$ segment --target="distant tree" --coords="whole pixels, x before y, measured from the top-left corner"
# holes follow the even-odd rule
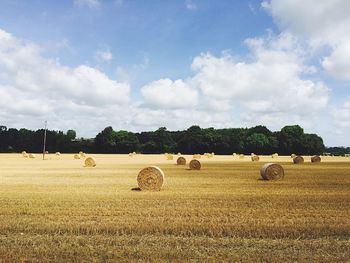
[[[231,153],[242,153],[246,152],[248,153],[245,146],[246,144],[247,130],[242,128],[238,128],[234,129],[229,129],[230,131],[230,142],[231,150],[230,148]]]
[[[18,137],[18,151],[24,151],[22,150],[29,151],[33,151],[33,140],[34,132],[30,130],[22,128],[18,131],[19,136]]]
[[[42,152],[43,146],[44,129],[40,129],[36,131],[35,131],[32,138],[33,141],[32,142],[31,151],[34,152],[38,153]]]
[[[246,147],[248,151],[255,153],[264,153],[264,152],[269,145],[269,139],[265,134],[261,133],[254,133],[247,137],[246,142]]]
[[[320,155],[321,154],[325,151],[325,147],[322,138],[318,136],[315,134],[304,134],[302,137],[302,146],[303,148],[302,153],[305,154],[313,155],[316,154]]]
[[[66,134],[68,138],[68,139],[73,140],[76,138],[76,131],[71,129],[69,130],[68,130]]]
[[[279,147],[280,153],[285,154],[295,153],[296,154],[302,154],[302,153],[304,149],[302,143],[303,143],[302,139],[304,134],[304,130],[298,125],[295,125],[291,126],[286,126],[282,128],[279,134]]]
[[[112,127],[107,127],[96,135],[95,139],[76,139],[76,132],[73,130],[69,130],[65,133],[61,131],[47,131],[47,149],[51,152],[57,151],[64,152],[77,152],[81,150],[85,152],[108,153],[126,153],[136,151],[140,151],[144,153],[181,152],[190,154],[195,153],[214,152],[218,154],[246,153],[269,154],[276,152],[283,154],[320,154],[326,151],[335,154],[342,154],[350,153],[350,148],[338,147],[334,147],[325,149],[322,138],[315,134],[305,134],[303,129],[297,125],[283,127],[280,131],[272,132],[264,126],[257,126],[250,128],[235,128],[221,129],[207,128],[203,129],[196,125],[190,127],[186,130],[180,131],[168,131],[164,126],[154,131],[135,133],[124,131],[114,131]],[[34,131],[23,128],[19,130],[0,125],[0,152],[20,151],[25,150],[29,152],[42,152],[43,137],[44,129]]]
[[[350,147],[329,147],[325,149],[325,152],[330,153],[332,155],[338,156],[342,156],[346,154],[350,154]]]
[[[202,129],[198,126],[192,126],[186,130],[182,135],[183,135],[179,141],[178,144],[178,148],[180,152],[187,153],[203,153],[206,148],[203,144],[203,138]]]
[[[95,149],[97,152],[104,153],[115,153],[116,151],[116,133],[113,129],[111,126],[107,127],[102,131],[98,134],[96,136],[94,142]]]
[[[7,127],[5,126],[0,126],[0,151],[2,152],[6,152],[7,150],[7,142],[6,138],[7,134]]]
[[[267,127],[260,125],[253,127],[248,129],[247,134],[248,132],[248,136],[254,134],[262,134],[268,137],[272,135],[272,133]]]
[[[119,153],[128,153],[136,151],[140,148],[140,144],[138,139],[136,135],[130,132],[124,131],[119,131],[115,133],[115,138],[116,152]]]
[[[209,128],[207,129],[203,129],[202,132],[202,151],[205,152],[214,152],[218,154],[230,154],[232,153],[231,146],[232,141],[231,140],[231,135],[229,130],[228,129],[224,129],[216,130],[213,128]]]
[[[7,131],[7,127],[2,125],[0,125],[0,133],[6,132]]]
[[[7,130],[6,134],[7,148],[9,152],[16,151],[18,148],[18,140],[19,134],[17,129],[11,128]]]
[[[176,144],[173,139],[171,135],[168,130],[164,127],[162,127],[160,128],[154,132],[154,135],[153,140],[156,145],[157,149],[157,153],[172,152],[175,150],[176,146]]]
[[[268,144],[266,147],[266,151],[264,153],[268,154],[272,154],[278,152],[276,153],[280,152],[279,149],[279,143],[278,138],[276,134],[270,134],[272,135],[268,136],[269,143]]]
[[[159,152],[159,151],[155,142],[153,141],[147,141],[146,143],[141,145],[141,148],[142,152],[147,154]]]

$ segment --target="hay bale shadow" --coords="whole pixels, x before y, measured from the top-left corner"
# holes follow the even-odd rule
[[[137,187],[133,188],[132,187],[131,191],[141,191],[141,188]]]

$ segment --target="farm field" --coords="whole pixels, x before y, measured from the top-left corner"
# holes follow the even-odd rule
[[[167,161],[164,155],[91,155],[98,161],[95,168],[83,168],[83,159],[73,160],[73,154],[48,155],[45,161],[38,154],[36,159],[23,158],[20,154],[0,154],[0,262],[46,261],[65,262],[90,261],[105,262],[127,261],[176,262],[192,261],[205,262],[217,261],[274,262],[350,262],[350,157],[322,157],[322,163],[310,163],[310,157],[305,157],[305,164],[294,165],[290,156],[282,156],[273,159],[269,156],[262,156],[259,162],[251,162],[249,155],[242,159],[230,156],[201,157],[202,171],[187,170],[187,166],[175,165],[177,156]],[[158,165],[165,172],[165,184],[160,192],[132,191],[137,185],[136,177],[139,171],[149,165]],[[277,181],[265,181],[260,179],[260,167],[267,162],[279,162],[285,169],[285,179]],[[185,156],[188,162],[193,156]]]

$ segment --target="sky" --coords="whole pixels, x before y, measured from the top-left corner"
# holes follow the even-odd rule
[[[220,128],[250,127],[263,124],[273,131],[279,130],[286,125],[300,124],[307,133],[316,133],[323,137],[326,146],[350,146],[348,131],[350,127],[350,18],[350,1],[346,0],[219,0],[60,0],[0,0],[0,124],[9,127],[35,129],[42,128],[46,119],[50,130],[76,130],[78,137],[92,137],[109,125],[116,130],[143,131],[155,130],[160,127],[166,127],[170,130],[183,130],[193,125]]]

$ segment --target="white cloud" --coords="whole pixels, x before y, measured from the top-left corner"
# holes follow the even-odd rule
[[[192,1],[194,0],[185,0],[185,4],[187,9],[191,10],[195,10],[197,9],[197,5]]]
[[[331,112],[335,125],[339,128],[350,128],[350,98],[348,98],[347,101],[345,101],[341,107],[334,107]]]
[[[349,97],[348,101],[346,101],[343,105],[344,108],[350,110],[350,99]]]
[[[90,121],[99,118],[93,125],[96,132],[98,131],[99,123],[107,123],[107,119],[122,120],[129,102],[129,85],[112,80],[99,70],[85,65],[80,65],[74,68],[60,65],[59,63],[46,59],[40,54],[40,48],[34,44],[16,38],[0,29],[0,90],[3,119],[8,125],[17,123],[21,127],[25,126],[30,127],[44,117],[58,124],[68,123],[65,119],[74,120],[71,124],[78,129],[83,131],[82,124],[89,126]],[[70,127],[58,127],[62,129]],[[25,116],[33,116],[29,118]]]
[[[323,66],[330,74],[339,79],[350,81],[350,38],[349,36],[349,40],[343,42],[334,48],[333,52],[327,57],[323,59],[322,64]]]
[[[272,0],[270,1],[263,1],[262,6],[270,12],[279,26],[284,30],[289,30],[292,32],[302,36],[323,42],[337,44],[339,40],[346,39],[350,36],[350,19],[349,15],[350,11],[350,2],[347,0],[326,0],[322,1],[316,0]]]
[[[113,55],[109,49],[104,49],[106,50],[99,50],[95,53],[95,57],[97,61],[102,62],[107,62],[112,60],[113,59]]]
[[[350,1],[346,0],[326,0],[322,1],[316,0],[282,0],[263,1],[262,6],[271,13],[275,20],[282,30],[289,31],[309,41],[310,45],[314,47],[326,46],[331,48],[331,56],[325,57],[322,64],[328,73],[341,80],[349,80],[350,70],[350,63],[346,62],[350,60],[350,53],[348,50],[348,44],[350,41]]]
[[[237,103],[250,112],[258,113],[262,116],[266,114],[269,115],[275,113],[284,113],[286,118],[290,114],[304,115],[306,111],[314,114],[318,112],[318,109],[326,106],[328,98],[328,90],[324,83],[316,82],[302,78],[301,75],[310,72],[309,67],[305,66],[298,47],[294,47],[293,40],[289,35],[282,34],[281,36],[267,40],[261,39],[250,39],[246,41],[252,50],[253,57],[253,61],[249,63],[242,61],[235,61],[231,56],[226,55],[219,58],[208,54],[203,54],[193,60],[192,67],[197,73],[193,79],[204,94],[209,97],[219,99],[230,99],[233,103]]]
[[[74,5],[78,6],[79,7],[87,7],[91,9],[96,8],[100,6],[100,1],[98,0],[74,0]]]
[[[331,118],[327,124],[326,124],[328,128],[327,135],[331,140],[332,138],[332,144],[335,145],[349,146],[350,144],[350,139],[348,135],[348,132],[350,128],[350,97],[348,97],[341,105],[332,107],[330,113]]]
[[[205,52],[194,59],[191,66],[195,74],[185,80],[172,81],[168,79],[162,79],[146,85],[141,92],[147,105],[151,108],[167,109],[172,108],[201,112],[207,112],[209,117],[215,114],[222,115],[229,113],[234,115],[236,126],[262,124],[275,128],[279,128],[291,122],[305,124],[314,120],[322,109],[327,106],[329,90],[325,84],[304,77],[314,72],[314,68],[306,65],[304,61],[304,51],[295,38],[289,34],[282,34],[276,37],[271,35],[266,38],[247,39],[246,43],[251,49],[250,62],[237,60],[225,52],[220,58]],[[224,120],[228,123],[232,123],[233,117]]]
[[[162,79],[155,81],[148,84],[141,89],[141,93],[144,99],[146,104],[152,107],[158,107],[164,109],[187,108],[195,107],[197,105],[198,95],[196,90],[190,87],[187,83],[182,80],[171,81],[170,79]]]

